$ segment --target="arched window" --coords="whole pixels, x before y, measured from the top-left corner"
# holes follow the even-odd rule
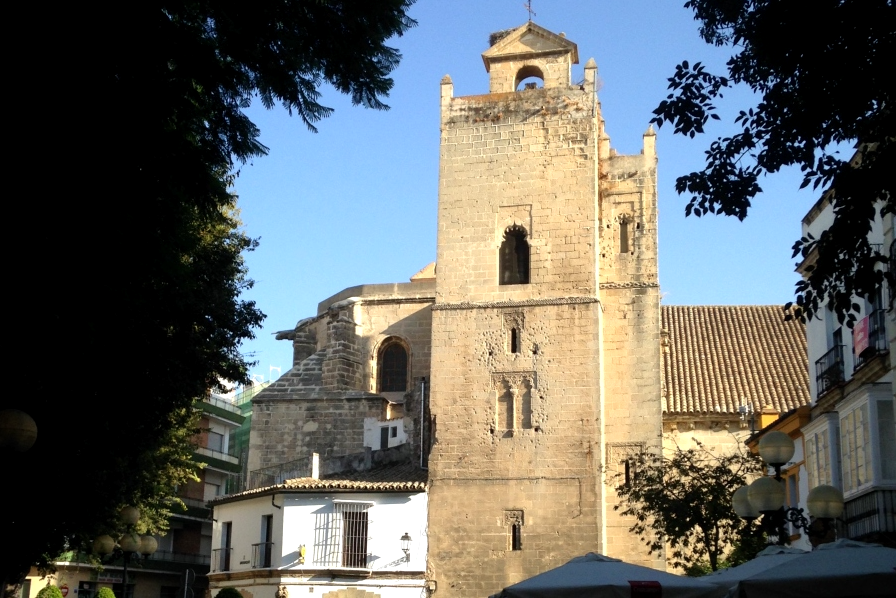
[[[531,89],[543,86],[544,78],[543,72],[537,66],[529,65],[521,68],[516,75],[515,80],[514,89],[519,92],[521,84],[523,84],[525,89]]]
[[[500,262],[499,284],[503,285],[520,284],[529,284],[529,272],[530,250],[525,229],[514,224],[505,230],[503,242],[500,247],[499,264]]]
[[[393,341],[387,343],[381,350],[378,361],[378,384],[379,392],[403,392],[407,391],[408,365],[408,354],[405,348],[399,342]]]

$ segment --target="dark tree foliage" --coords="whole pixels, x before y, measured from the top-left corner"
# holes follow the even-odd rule
[[[225,587],[220,590],[216,595],[215,593],[215,598],[242,598],[242,594],[236,588],[232,587]]]
[[[348,1],[344,0],[136,1],[113,3],[61,4],[17,3],[6,14],[18,35],[8,36],[10,116],[7,120],[10,271],[7,280],[7,389],[0,405],[29,412],[39,427],[37,444],[27,453],[0,456],[4,516],[0,524],[2,580],[15,580],[31,565],[94,537],[125,504],[158,505],[169,493],[182,452],[165,450],[172,438],[187,435],[189,405],[222,380],[245,380],[249,364],[239,349],[264,316],[242,293],[252,286],[241,256],[255,245],[240,229],[230,185],[238,164],[265,153],[258,130],[243,112],[256,97],[268,107],[279,101],[311,128],[332,111],[321,104],[318,89],[326,82],[360,105],[381,110],[400,56],[386,41],[415,24],[405,15],[413,0]]]
[[[762,471],[759,459],[746,451],[719,456],[713,454],[698,442],[696,448],[685,450],[677,447],[671,455],[640,454],[629,464],[630,472],[628,481],[621,475],[616,480],[616,492],[622,501],[613,507],[624,515],[633,517],[632,531],[645,542],[652,553],[663,554],[667,546],[671,552],[666,555],[669,563],[684,570],[691,570],[702,561],[708,561],[711,571],[717,570],[725,556],[736,556],[732,549],[741,542],[748,525],[736,515],[731,504],[731,496],[736,489],[746,484],[749,477]]]
[[[894,128],[892,56],[896,55],[896,10],[891,0],[688,0],[684,6],[693,10],[705,42],[734,49],[725,75],[711,74],[701,63],[682,62],[669,80],[672,93],[655,109],[655,124],[672,123],[675,132],[692,137],[703,132],[709,118],[719,119],[715,104],[727,89],[738,84],[750,88],[758,98],[756,105],[743,107],[734,120],[738,132],[710,143],[704,169],[677,178],[676,191],[691,196],[685,213],[700,216],[711,212],[745,218],[754,198],[761,192],[760,178],[788,166],[799,166],[804,176],[801,186],[830,191],[836,220],[819,238],[803,237],[794,244],[794,256],[815,258],[806,279],[796,284],[796,315],[809,318],[826,304],[836,311],[840,319],[854,320],[852,295],[871,297],[880,287],[886,275],[894,283],[893,275],[880,267],[887,253],[868,245],[869,226],[878,215],[894,212]],[[862,150],[853,161],[853,147]]]

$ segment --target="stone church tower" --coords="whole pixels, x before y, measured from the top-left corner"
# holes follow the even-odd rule
[[[657,200],[655,134],[648,128],[640,155],[621,156],[611,149],[597,97],[597,66],[592,58],[573,76],[579,53],[572,41],[530,23],[495,35],[483,58],[490,80],[488,94],[455,98],[450,77],[442,79],[437,259],[406,282],[351,286],[320,302],[316,314],[277,334],[294,345],[294,367],[253,397],[247,487],[255,490],[298,478],[348,476],[375,489],[381,481],[428,482],[428,522],[390,530],[396,540],[408,530],[427,557],[427,571],[403,571],[440,597],[483,597],[590,551],[663,570],[663,556],[649,556],[643,542],[628,531],[632,523],[613,510],[619,476],[638,475],[626,466],[633,452],[662,449],[664,425],[669,448],[698,440],[718,454],[732,450],[749,425],[739,416],[746,403],[755,414],[770,406],[783,413],[809,402],[804,328],[797,322],[783,322],[779,306],[660,306],[657,267]],[[290,566],[299,575],[335,576],[374,586],[377,576],[392,579],[394,565],[371,550],[362,567],[345,559],[346,538],[322,533],[309,541],[309,562]],[[314,555],[343,554],[335,569]]]
[[[432,309],[431,402],[433,437],[429,476],[429,577],[436,581],[440,596],[482,596],[591,551],[659,567],[613,509],[612,475],[623,471],[630,451],[660,448],[662,429],[660,389],[660,306],[657,266],[657,204],[655,135],[648,129],[640,155],[622,156],[610,148],[597,96],[597,68],[593,59],[587,60],[582,83],[572,81],[572,65],[579,63],[577,46],[570,41],[532,23],[492,37],[493,44],[482,56],[490,78],[489,94],[455,98],[449,76],[441,81],[441,134],[436,288]],[[523,79],[534,78],[542,83],[517,89]]]

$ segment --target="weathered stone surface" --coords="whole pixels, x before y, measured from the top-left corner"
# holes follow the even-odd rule
[[[431,317],[434,283],[430,281],[403,284],[365,285],[348,289],[321,303],[318,316],[301,320],[291,335],[296,361],[292,368],[253,399],[253,424],[250,436],[249,472],[305,458],[316,452],[328,457],[354,454],[363,451],[364,417],[388,419],[395,410],[388,402],[406,403],[414,409],[403,409],[404,428],[413,440],[415,454],[420,454],[420,378],[429,376]],[[405,393],[379,393],[377,378],[379,349],[384,341],[398,339],[408,352],[408,387]]]
[[[610,150],[594,88],[596,71],[590,61],[585,86],[571,85],[556,65],[573,63],[571,50],[537,30],[518,31],[495,44],[513,57],[496,63],[499,52],[488,51],[492,94],[452,98],[452,85],[443,81],[436,301],[432,314],[432,412],[437,422],[430,460],[430,575],[448,596],[483,596],[591,550],[647,565],[659,564],[628,531],[630,523],[613,513],[612,480],[604,480],[605,455],[624,461],[625,453],[607,449],[616,444],[643,450],[661,446],[659,303],[657,268],[656,157],[652,130],[645,135],[642,155],[620,157]],[[529,284],[499,285],[500,249],[507,227],[524,228],[530,247]],[[542,89],[507,91],[508,83],[535,69],[549,74]],[[503,514],[522,511],[520,549]],[[520,335],[520,352],[508,351],[508,334]],[[521,40],[532,40],[532,52],[525,52]]]
[[[648,555],[643,543],[629,532],[632,521],[616,513],[615,477],[634,453],[666,446],[689,446],[695,438],[719,452],[733,448],[746,431],[732,410],[694,412],[668,409],[664,430],[663,400],[681,384],[670,374],[663,392],[661,350],[666,350],[668,372],[680,371],[668,355],[707,355],[699,341],[691,338],[690,351],[672,351],[670,333],[662,334],[657,253],[656,134],[648,127],[640,155],[622,156],[611,149],[597,97],[597,64],[588,59],[582,84],[571,84],[570,67],[578,62],[576,45],[531,23],[504,35],[483,56],[490,74],[490,94],[454,98],[451,77],[442,77],[437,261],[412,277],[413,282],[351,286],[320,303],[316,315],[277,335],[294,343],[293,368],[255,397],[249,470],[294,463],[303,472],[312,453],[320,453],[321,467],[364,465],[364,418],[400,419],[412,446],[403,448],[402,457],[429,464],[428,579],[435,581],[439,596],[486,596],[589,551],[664,569],[664,559]],[[378,381],[383,348],[397,344],[408,353],[407,391],[384,392]],[[545,87],[515,91],[521,78],[542,72]],[[705,388],[709,374],[726,376],[724,369],[707,363],[694,387]]]

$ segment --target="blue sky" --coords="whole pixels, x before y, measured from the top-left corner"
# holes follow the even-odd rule
[[[256,301],[267,317],[255,340],[244,343],[243,351],[259,363],[251,372],[268,379],[273,365],[285,373],[291,365],[291,343],[273,340],[272,334],[316,313],[317,303],[347,287],[364,283],[403,282],[435,258],[439,136],[439,81],[450,73],[456,96],[487,93],[488,79],[480,56],[491,32],[521,25],[528,19],[523,0],[419,0],[410,13],[419,25],[391,43],[404,54],[385,113],[354,106],[332,89],[323,88],[323,103],[336,109],[334,115],[319,123],[316,135],[281,108],[265,111],[257,101],[249,111],[271,153],[242,166],[235,185],[246,233],[260,240],[260,247],[246,257],[250,275],[257,283],[245,296]],[[674,193],[675,177],[701,168],[710,141],[731,131],[731,115],[755,100],[745,91],[734,91],[720,105],[723,122],[693,140],[674,135],[668,126],[658,130],[660,283],[664,304],[782,304],[792,298],[796,277],[790,247],[800,235],[800,220],[817,197],[809,190],[798,192],[800,174],[786,171],[760,181],[763,191],[745,222],[723,217],[684,218],[685,198]],[[585,61],[594,56],[602,86],[598,94],[612,146],[621,153],[638,153],[654,107],[667,95],[667,79],[681,60],[701,61],[720,74],[731,50],[711,47],[700,41],[691,13],[679,1],[534,0],[535,22],[555,32],[563,32],[578,45],[580,64],[573,66],[573,80],[581,79]]]

